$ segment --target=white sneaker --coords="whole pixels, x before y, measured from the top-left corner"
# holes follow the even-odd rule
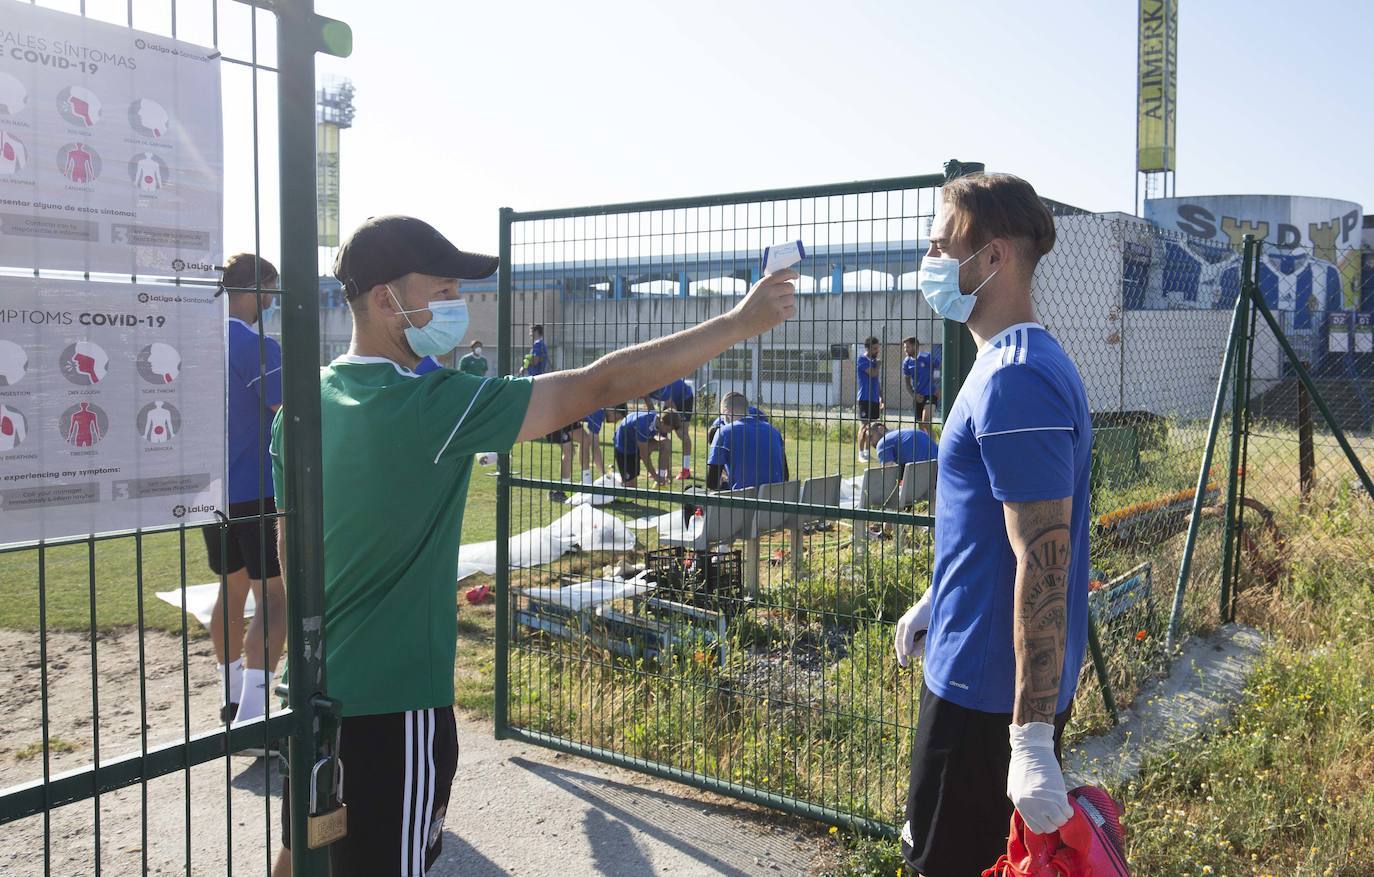
[[[869,462],[870,458],[870,453],[868,449],[861,449],[858,454],[858,457],[861,462]]]

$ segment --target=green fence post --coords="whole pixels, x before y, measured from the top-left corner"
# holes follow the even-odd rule
[[[1240,376],[1240,363],[1248,362],[1250,319],[1249,291],[1255,281],[1255,267],[1258,256],[1258,246],[1254,235],[1245,235],[1243,241],[1242,284],[1237,303],[1241,313],[1241,328],[1234,340],[1236,346],[1237,375],[1233,385],[1229,466],[1227,485],[1219,613],[1221,622],[1231,621],[1229,609],[1233,569],[1239,564],[1238,556],[1233,556],[1233,552],[1238,550],[1237,527],[1238,473],[1237,468],[1242,436],[1242,413],[1247,403],[1246,395],[1247,391],[1246,383]]]
[[[1190,574],[1196,539],[1200,524],[1202,504],[1211,467],[1216,441],[1225,404],[1227,383],[1230,376],[1238,343],[1238,336],[1246,296],[1238,295],[1217,386],[1202,463],[1200,467],[1189,522],[1183,557],[1180,564],[1166,638],[1166,650],[1172,650],[1176,640],[1188,578]]]
[[[506,739],[509,726],[509,694],[510,600],[509,595],[510,477],[510,455],[502,452],[498,458],[498,478],[496,494],[496,569],[494,695],[494,735],[496,739]],[[511,228],[513,213],[512,208],[501,208],[499,215],[498,336],[498,375],[512,374],[512,299]]]
[[[284,442],[288,524],[285,545],[288,621],[288,702],[295,719],[290,739],[292,873],[300,877],[321,877],[329,871],[328,849],[310,849],[306,841],[310,770],[318,752],[312,701],[325,690],[323,653],[324,641],[323,547],[320,396],[319,391],[319,319],[317,221],[315,214],[315,52],[322,50],[346,56],[352,47],[348,26],[314,15],[313,0],[279,0],[271,6],[277,17],[278,105],[280,195]]]
[[[1088,644],[1095,672],[1098,679],[1105,706],[1114,725],[1119,723],[1119,715],[1109,680],[1105,659],[1102,652],[1099,634],[1096,622],[1090,612],[1088,628]]]
[[[965,379],[971,370],[977,355],[977,347],[966,325],[952,320],[942,320],[942,339],[940,416],[943,424],[946,412],[950,410]],[[985,165],[974,162],[961,162],[953,159],[945,163],[946,182],[971,174],[983,172]]]

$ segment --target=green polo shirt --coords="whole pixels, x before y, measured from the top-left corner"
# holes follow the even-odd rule
[[[343,356],[321,370],[321,400],[325,605],[325,658],[328,693],[341,700],[345,717],[452,706],[457,627],[457,560],[464,506],[475,452],[508,451],[515,442],[531,398],[532,383],[529,379],[482,378],[443,368],[420,376],[384,358]],[[290,509],[281,456],[282,413],[274,421],[271,447],[278,498]]]
[[[482,377],[486,375],[488,371],[488,360],[483,356],[478,356],[472,353],[462,356],[458,363],[458,369],[463,372],[477,376]]]

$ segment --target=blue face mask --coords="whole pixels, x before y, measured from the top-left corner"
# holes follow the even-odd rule
[[[410,325],[404,330],[406,339],[413,352],[419,357],[432,356],[441,356],[450,352],[459,345],[469,326],[469,316],[466,301],[461,299],[431,301],[426,308],[408,310],[402,309],[393,289],[388,285],[388,290],[397,306],[397,313],[402,314]],[[432,313],[431,321],[422,327],[416,327],[407,314],[427,311]]]
[[[959,273],[961,265],[972,260],[986,248],[987,244],[961,263],[958,259],[946,257],[927,257],[923,259],[918,274],[918,285],[931,309],[939,317],[961,323],[967,322],[976,304],[976,293],[1001,270],[991,273],[972,293],[964,294],[959,286]]]

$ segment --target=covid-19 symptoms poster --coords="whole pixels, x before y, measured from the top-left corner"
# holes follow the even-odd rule
[[[225,461],[225,408],[224,303],[210,288],[0,277],[0,544],[153,527],[211,522],[223,504]]]
[[[137,276],[213,277],[223,255],[223,155],[219,53],[210,49],[13,0],[0,0],[0,264],[25,268],[58,269]]]

